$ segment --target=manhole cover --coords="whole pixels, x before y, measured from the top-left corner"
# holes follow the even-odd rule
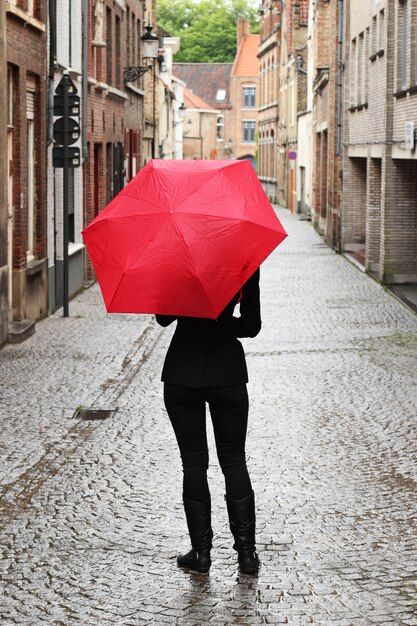
[[[111,417],[115,410],[102,410],[86,409],[82,409],[77,411],[75,417],[85,420],[103,420]]]

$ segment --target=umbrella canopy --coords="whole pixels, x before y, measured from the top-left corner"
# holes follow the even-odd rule
[[[107,311],[122,313],[147,313],[216,318],[235,294],[286,235],[249,161],[199,161],[151,160],[136,176],[84,230],[83,235],[103,296]]]

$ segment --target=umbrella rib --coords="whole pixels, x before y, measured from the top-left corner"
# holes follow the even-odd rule
[[[198,274],[196,267],[194,263],[191,255],[187,246],[186,245],[184,246],[191,265],[194,271],[194,274],[197,278]],[[213,308],[210,301],[205,285],[200,281],[199,284],[202,288],[206,297],[207,302],[209,305],[213,313]],[[181,237],[185,244],[185,239],[182,231],[175,218],[174,218],[173,222],[177,231]]]
[[[110,301],[107,307],[107,310],[109,310],[117,293],[121,283],[125,275],[125,271],[124,269],[120,278],[114,291]]]
[[[214,176],[221,170],[218,169],[213,171],[211,175],[210,175],[206,178],[196,187],[189,192],[186,196],[182,198],[180,204],[175,208],[177,209],[183,203],[193,194],[201,187],[206,184],[208,180],[209,180]],[[224,170],[224,167],[220,168]]]

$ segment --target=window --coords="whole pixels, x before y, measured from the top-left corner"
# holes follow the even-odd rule
[[[106,13],[106,45],[107,63],[106,76],[107,84],[111,85],[113,81],[112,76],[112,58],[113,54],[112,41],[112,13],[111,9],[107,8]]]
[[[358,38],[357,63],[357,88],[358,92],[357,103],[358,105],[362,104],[364,99],[363,84],[364,80],[363,69],[364,45],[364,34],[365,33],[361,32]]]
[[[398,89],[404,89],[407,87],[408,81],[407,62],[408,58],[409,34],[409,25],[408,4],[408,0],[401,0],[399,3],[399,13],[397,23],[397,27],[399,32],[398,43]]]
[[[219,101],[225,101],[226,97],[226,90],[224,89],[218,89],[216,95],[216,100]]]
[[[376,55],[377,52],[379,47],[378,44],[377,19],[377,15],[374,15],[372,19],[372,34],[371,51],[371,55]]]
[[[224,139],[224,116],[222,115],[218,115],[217,118],[217,139],[223,141]]]
[[[137,64],[140,65],[141,63],[141,24],[140,20],[137,20],[136,26],[137,38],[137,54],[136,58],[137,60]]]
[[[365,33],[364,47],[363,56],[362,61],[363,59],[363,103],[368,103],[368,64],[370,41],[370,29],[368,26]]]
[[[74,207],[75,203],[74,198],[74,168],[69,168],[68,171],[68,238],[70,242],[75,242],[75,216]]]
[[[382,9],[379,14],[378,38],[378,50],[384,50],[385,44],[385,11],[386,10]]]
[[[127,66],[131,65],[131,53],[130,32],[130,11],[129,7],[127,7],[126,12],[126,64]]]
[[[243,87],[243,108],[250,109],[255,109],[256,107],[256,87]]]
[[[7,123],[9,127],[13,127],[13,70],[8,66],[7,75]]]
[[[253,120],[244,120],[243,123],[243,143],[255,143],[255,134],[256,122]]]
[[[352,107],[356,106],[357,102],[357,66],[357,41],[355,37],[351,43],[350,68],[350,106]]]
[[[115,29],[115,45],[116,61],[115,65],[116,77],[116,85],[119,89],[122,87],[121,78],[121,64],[122,66],[121,59],[121,22],[120,17],[116,16]]]
[[[28,77],[26,85],[26,107],[27,129],[27,197],[28,201],[27,208],[28,212],[27,229],[27,260],[30,261],[34,259],[34,238],[35,216],[35,124],[35,108],[36,82],[34,78]]]

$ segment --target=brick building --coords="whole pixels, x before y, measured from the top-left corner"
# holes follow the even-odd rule
[[[187,88],[184,88],[184,103],[186,107],[186,111],[183,123],[183,155],[184,159],[207,159],[214,158],[217,154],[217,121],[218,115],[216,110],[214,109],[198,96]]]
[[[350,0],[347,6],[345,25],[346,46],[345,109],[342,227],[342,247],[382,282],[393,285],[416,284],[417,278],[417,159],[415,136],[417,121],[417,81],[416,50],[417,14],[415,3],[407,0],[380,1],[377,5],[372,1]]]
[[[0,116],[0,346],[6,341],[8,330],[8,319],[9,305],[8,282],[9,271],[8,262],[8,215],[7,192],[7,121],[6,116]],[[6,48],[6,21],[5,2],[0,3],[0,110],[5,111],[7,108],[7,71]]]
[[[312,89],[312,147],[314,163],[312,181],[312,195],[311,214],[314,225],[325,237],[328,244],[335,249],[340,249],[340,222],[342,151],[342,106],[343,102],[342,83],[342,43],[343,37],[341,8],[343,3],[320,0],[316,2],[310,2],[311,17],[309,35],[313,42],[311,48],[313,59],[309,66],[310,76],[309,83]]]
[[[296,159],[289,159],[289,153],[296,157],[298,150],[298,115],[306,110],[307,102],[307,85],[305,65],[307,56],[306,52],[308,17],[308,2],[304,1],[286,0],[281,6],[280,33],[281,37],[279,63],[279,80],[278,103],[279,117],[277,139],[277,201],[284,206],[288,206],[293,211],[297,206],[297,188],[302,182],[301,176],[297,176]]]
[[[8,238],[8,268],[9,340],[18,340],[22,333],[29,333],[34,327],[34,321],[47,314],[47,235],[46,222],[47,218],[46,197],[46,138],[47,82],[46,78],[47,38],[46,34],[47,4],[45,0],[6,0],[7,78],[7,106],[3,111],[7,118],[7,140]]]
[[[246,18],[239,18],[237,25],[237,50],[230,77],[230,99],[233,106],[233,121],[230,127],[230,138],[232,142],[232,153],[236,159],[250,159],[256,166],[257,152],[256,136],[258,131],[258,106],[259,90],[258,86],[259,66],[259,60],[257,56],[260,39],[260,35],[254,35],[249,32],[250,27],[249,22]]]
[[[258,174],[264,189],[271,201],[277,202],[277,143],[278,121],[279,63],[281,36],[281,12],[277,1],[271,0],[264,0],[260,6],[259,12],[260,16],[260,40],[258,54],[260,67],[259,80],[258,115]]]
[[[124,74],[124,68],[144,66],[141,47],[141,37],[144,32],[144,2],[140,0],[118,0],[114,2],[107,0],[96,0],[90,4],[88,70],[88,106],[87,159],[84,165],[84,175],[86,183],[85,206],[85,224],[90,223],[93,219],[138,171],[152,154],[154,147],[155,104],[152,96],[155,92],[156,72],[155,64],[150,63],[152,69],[135,80]],[[145,78],[149,96],[149,111],[146,117],[148,132],[144,131],[145,117],[144,108]],[[144,133],[149,140],[146,157],[142,149]],[[92,276],[91,268],[87,266],[87,278]]]
[[[173,63],[173,71],[174,75],[181,79],[189,90],[198,96],[217,112],[217,127],[216,158],[221,159],[229,159],[232,153],[231,131],[232,123],[233,109],[230,97],[230,76],[232,68],[232,63]]]

